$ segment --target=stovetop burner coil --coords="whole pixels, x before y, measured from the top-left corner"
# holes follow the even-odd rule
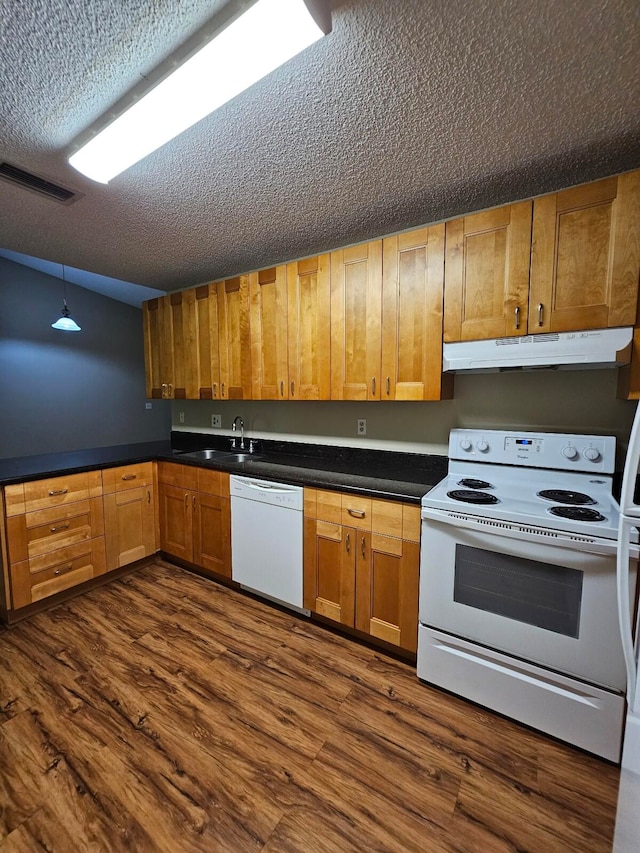
[[[549,490],[543,490],[537,493],[539,497],[552,502],[576,506],[594,504],[597,502],[586,494],[578,492],[560,489],[551,489]]]
[[[606,520],[604,516],[596,510],[585,507],[573,506],[558,506],[550,508],[550,513],[556,516],[568,519],[589,522],[600,522]]]
[[[458,485],[465,487],[472,490],[480,490],[485,489],[494,488],[492,484],[484,480],[472,478],[464,478],[458,481]]]
[[[498,498],[494,495],[486,492],[469,489],[458,489],[447,492],[447,496],[451,499],[468,503],[477,504],[494,504],[498,503]]]

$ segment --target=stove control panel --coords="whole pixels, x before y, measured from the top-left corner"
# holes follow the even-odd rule
[[[469,430],[455,429],[450,432],[449,449],[449,459],[471,459],[496,464],[545,468],[555,470],[569,470],[605,473],[613,473],[615,466],[615,436],[578,435],[551,433],[537,433],[493,430]]]

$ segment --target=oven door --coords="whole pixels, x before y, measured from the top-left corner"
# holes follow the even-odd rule
[[[421,553],[420,620],[423,624],[556,671],[617,691],[624,691],[626,678],[623,654],[617,624],[615,543],[594,543],[592,551],[585,542],[576,543],[568,534],[545,538],[544,530],[522,531],[514,536],[513,527],[493,522],[482,529],[483,520],[470,518],[466,523],[459,513],[453,522],[423,517]],[[635,590],[635,562],[630,581]]]

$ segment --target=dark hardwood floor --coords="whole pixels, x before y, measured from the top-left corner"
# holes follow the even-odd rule
[[[0,851],[264,851],[270,853],[341,851],[510,851],[594,853],[611,849],[618,776],[617,768],[418,682],[413,667],[161,561],[0,633]]]

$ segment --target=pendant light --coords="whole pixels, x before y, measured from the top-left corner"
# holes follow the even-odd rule
[[[63,264],[62,266],[63,290],[63,307],[61,317],[56,322],[51,325],[53,329],[65,331],[81,331],[81,327],[70,317],[70,313],[66,301],[66,288],[65,269]]]

